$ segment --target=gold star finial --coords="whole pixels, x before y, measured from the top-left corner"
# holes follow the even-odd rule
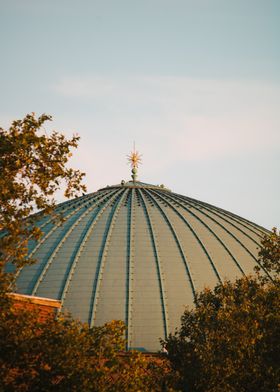
[[[132,177],[133,181],[135,181],[137,177],[137,173],[138,165],[141,164],[142,164],[142,156],[139,152],[135,150],[135,143],[134,141],[133,151],[127,156],[128,162],[130,165],[132,169]]]

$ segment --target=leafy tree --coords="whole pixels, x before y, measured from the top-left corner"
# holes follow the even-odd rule
[[[90,329],[87,325],[81,324],[69,318],[62,318],[56,319],[51,317],[42,322],[33,311],[27,310],[19,310],[12,307],[7,312],[1,312],[0,346],[1,344],[0,370],[1,390],[12,391],[62,391],[69,390],[73,391],[102,390],[94,387],[94,384],[99,385],[106,374],[115,367],[116,353],[123,348],[123,341],[122,336],[124,326],[120,323],[113,322],[102,327]]]
[[[191,310],[186,310],[182,318],[181,327],[175,334],[169,336],[165,344],[168,351],[168,357],[175,372],[179,374],[178,387],[185,391],[200,392],[244,392],[268,392],[279,391],[280,385],[280,316],[279,309],[280,299],[279,276],[279,235],[275,229],[271,234],[264,237],[259,254],[260,264],[270,272],[274,272],[274,282],[268,280],[259,275],[254,277],[245,277],[232,282],[225,282],[216,286],[214,290],[206,289],[197,296],[197,302],[195,308]]]
[[[44,128],[44,124],[53,118],[44,114],[36,118],[33,112],[22,119],[14,121],[8,130],[0,129],[0,250],[0,275],[2,286],[9,276],[2,272],[7,261],[11,261],[17,268],[27,263],[27,243],[30,238],[39,239],[41,231],[34,223],[39,214],[30,215],[38,210],[42,211],[41,214],[50,214],[54,206],[53,194],[63,185],[65,186],[65,197],[72,197],[85,190],[82,180],[84,174],[67,166],[71,153],[71,148],[77,148],[79,137],[75,136],[68,140],[65,136],[55,131],[48,135]]]
[[[98,392],[131,391],[162,391],[163,383],[167,387],[170,370],[166,361],[159,358],[155,361],[148,360],[140,353],[136,352],[124,353],[124,324],[119,321],[113,321],[102,326],[90,328],[87,324],[82,324],[68,317],[48,318],[42,321],[37,313],[15,308],[10,301],[10,306],[5,305],[5,310],[0,312],[0,391],[34,392],[55,391],[79,391],[83,392],[94,391]]]

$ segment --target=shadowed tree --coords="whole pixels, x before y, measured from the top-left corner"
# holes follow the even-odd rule
[[[197,301],[194,309],[185,311],[181,321],[181,328],[164,342],[168,351],[172,367],[179,375],[178,387],[185,391],[200,392],[268,392],[279,391],[280,383],[280,308],[279,266],[280,246],[279,235],[275,228],[271,234],[264,236],[259,254],[259,262],[268,272],[273,273],[273,282],[259,274],[253,277],[244,277],[233,282],[228,281],[218,285],[212,290],[206,289],[197,296]]]

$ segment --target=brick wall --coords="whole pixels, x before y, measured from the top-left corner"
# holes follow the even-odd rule
[[[13,293],[9,294],[12,299],[14,303],[14,308],[19,309],[30,309],[30,311],[38,310],[39,314],[39,320],[42,321],[49,317],[51,317],[55,315],[57,311],[62,306],[60,301],[47,298],[38,297],[32,296]]]

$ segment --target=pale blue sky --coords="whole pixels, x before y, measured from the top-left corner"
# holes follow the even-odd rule
[[[125,160],[134,140],[143,157],[139,180],[146,182],[163,183],[174,191],[211,203],[229,210],[266,227],[280,226],[280,183],[279,179],[280,159],[280,0],[127,0],[74,1],[68,0],[0,0],[0,44],[1,62],[0,85],[1,92],[0,125],[7,126],[13,119],[20,118],[29,112],[53,114],[54,119],[52,127],[70,134],[77,130],[81,137],[80,147],[72,163],[87,172],[88,191],[93,191],[105,185],[129,179],[130,173]]]

